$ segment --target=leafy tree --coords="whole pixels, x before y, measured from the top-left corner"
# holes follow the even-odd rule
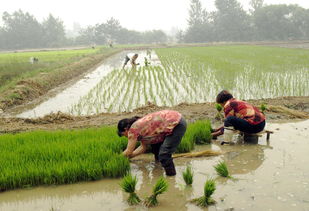
[[[215,4],[217,11],[214,17],[214,24],[216,27],[216,37],[221,41],[240,41],[249,40],[250,32],[251,31],[250,26],[249,19],[250,21],[249,15],[245,12],[240,4],[237,0],[215,0]]]
[[[88,28],[83,29],[78,33],[80,34],[76,39],[76,43],[79,44],[85,44],[89,45],[97,43],[96,42],[96,27],[90,26],[86,27]]]
[[[283,5],[274,5],[266,6],[260,9],[255,13],[254,18],[254,25],[256,26],[260,40],[280,40],[303,39],[309,39],[308,33],[309,19],[309,14],[308,10],[306,10],[296,5],[287,5],[281,4]]]
[[[264,1],[265,0],[251,0],[250,3],[250,5],[253,9],[253,13],[259,9],[263,7]]]
[[[44,32],[44,41],[46,46],[49,47],[57,47],[63,45],[66,39],[65,34],[65,29],[62,21],[58,18],[53,17],[50,13],[48,17],[42,24]]]
[[[42,44],[43,31],[42,27],[38,21],[34,17],[28,13],[25,13],[21,10],[19,10],[10,15],[8,12],[4,12],[2,18],[4,25],[3,29],[4,31],[4,35],[6,42],[5,48],[11,49],[32,48],[40,47]]]
[[[208,15],[205,9],[203,9],[200,0],[191,0],[191,2],[189,12],[188,26],[189,26],[183,39],[187,42],[203,42],[207,40],[207,37],[209,28],[207,27],[208,21]]]
[[[161,30],[153,30],[151,31],[147,31],[143,33],[143,39],[144,43],[165,43],[167,40],[167,35]]]

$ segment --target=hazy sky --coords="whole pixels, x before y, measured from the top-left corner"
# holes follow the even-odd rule
[[[173,27],[185,29],[187,23],[190,0],[106,0],[8,0],[1,2],[0,15],[5,11],[11,13],[19,9],[20,9],[33,15],[40,21],[47,17],[49,13],[50,13],[64,21],[65,26],[69,29],[72,28],[74,21],[80,23],[82,27],[104,22],[110,17],[114,17],[119,20],[122,26],[131,29],[140,31],[154,29],[162,29],[168,31]],[[289,4],[297,4],[305,8],[309,8],[309,0],[264,0],[265,4],[278,4],[282,3]],[[203,7],[210,11],[215,9],[214,2],[216,0],[201,0]],[[248,9],[249,0],[237,0],[242,4],[245,9]]]

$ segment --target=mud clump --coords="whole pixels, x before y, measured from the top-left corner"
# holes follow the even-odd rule
[[[62,123],[70,121],[73,121],[75,119],[74,116],[60,112],[56,112],[58,113],[52,113],[43,117],[35,119],[31,119],[27,118],[23,121],[26,123],[33,124],[41,124],[58,123]]]

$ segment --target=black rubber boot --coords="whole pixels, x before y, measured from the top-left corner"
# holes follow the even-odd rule
[[[167,177],[168,176],[175,176],[176,175],[176,171],[173,161],[170,163],[168,163],[170,164],[164,167]]]

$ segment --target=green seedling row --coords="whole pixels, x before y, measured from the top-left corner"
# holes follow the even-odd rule
[[[114,178],[124,176],[130,168],[128,159],[124,157],[121,153],[126,147],[127,143],[127,139],[118,137],[116,133],[116,127],[112,126],[108,126],[100,128],[76,130],[54,131],[39,131],[25,132],[17,134],[8,134],[0,135],[0,152],[2,156],[0,158],[0,191],[18,188],[30,187],[40,185],[61,184],[74,183],[80,181],[87,181],[96,180],[108,177]],[[194,132],[208,128],[210,134],[210,125],[209,121],[205,120],[189,124],[187,131],[177,150],[180,153],[191,151],[194,147],[194,140],[191,139]],[[201,123],[206,124],[201,128]]]
[[[253,99],[272,98],[282,96],[309,96],[309,54],[309,50],[303,49],[289,49],[273,47],[257,46],[247,46],[225,46],[203,47],[171,48],[155,49],[162,63],[162,66],[137,67],[136,69],[127,68],[123,69],[116,69],[103,78],[99,84],[90,91],[88,95],[80,99],[80,101],[69,110],[73,114],[82,114],[86,115],[104,112],[116,112],[131,111],[136,108],[143,106],[150,102],[159,106],[173,106],[182,103],[190,103],[213,102],[218,92],[224,89],[229,89],[238,99]]]
[[[45,184],[57,184],[72,183],[80,181],[84,181],[97,180],[106,177],[119,177],[125,175],[129,168],[129,160],[120,154],[126,146],[126,140],[119,138],[116,134],[114,127],[105,127],[98,129],[89,129],[69,131],[57,131],[53,132],[41,131],[27,132],[14,135],[10,134],[0,136],[0,150],[1,154],[0,163],[0,190],[2,191],[10,189],[28,187]]]

